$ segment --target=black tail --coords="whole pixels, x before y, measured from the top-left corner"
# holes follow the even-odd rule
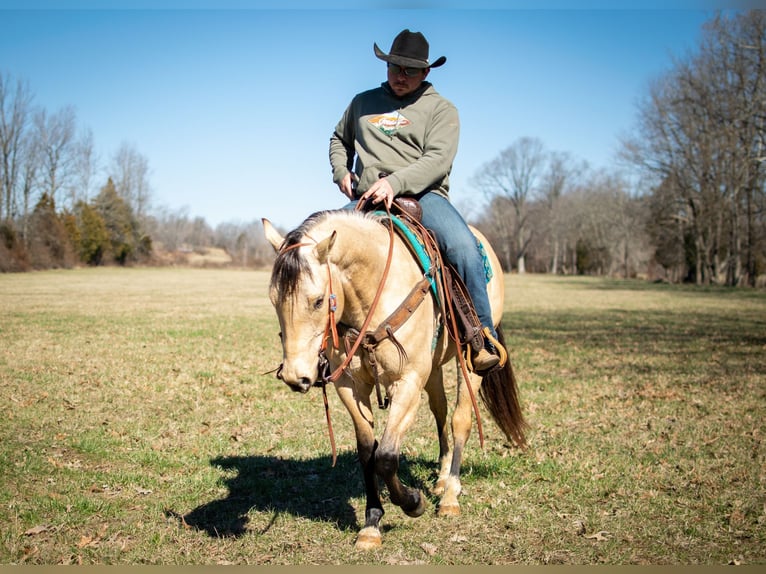
[[[519,394],[517,384],[509,356],[503,368],[494,370],[483,376],[480,388],[479,395],[490,413],[494,421],[512,443],[521,448],[526,446],[525,430],[529,427],[524,419],[519,400]],[[506,347],[502,328],[498,326],[497,331],[499,343]]]

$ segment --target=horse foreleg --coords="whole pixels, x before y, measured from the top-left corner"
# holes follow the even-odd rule
[[[467,384],[471,384],[475,394],[478,390],[478,385],[473,384],[474,376],[467,381],[460,377],[457,393],[457,402],[452,418],[453,451],[450,466],[449,475],[445,483],[444,491],[440,501],[437,513],[441,516],[455,516],[460,514],[460,509],[458,497],[462,489],[460,478],[460,471],[464,449],[470,435],[472,423],[472,405]]]
[[[357,437],[357,445],[362,468],[366,494],[365,517],[365,524],[357,536],[355,546],[360,549],[371,549],[381,545],[380,522],[384,514],[377,484],[377,478],[375,472],[375,454],[378,444],[373,440],[372,448],[368,449],[366,443],[362,444]]]
[[[392,401],[385,430],[375,454],[375,465],[376,471],[384,480],[388,488],[391,501],[402,509],[408,516],[415,517],[422,515],[425,510],[425,500],[420,490],[403,485],[398,476],[400,448],[403,437],[414,421],[420,399],[420,389],[415,383],[402,379],[397,385]]]
[[[437,496],[443,494],[450,469],[451,455],[449,437],[446,423],[448,408],[443,382],[443,373],[441,367],[434,368],[425,387],[429,400],[429,407],[435,419],[439,444],[439,474],[435,485],[432,491]]]
[[[372,411],[370,406],[369,393],[357,393],[353,382],[343,377],[343,382],[336,383],[336,390],[341,400],[351,415],[357,441],[357,449],[364,481],[366,498],[364,527],[360,530],[355,543],[358,549],[371,549],[381,545],[380,520],[384,514],[378,488],[377,479],[375,472],[375,455],[378,445],[374,437]]]

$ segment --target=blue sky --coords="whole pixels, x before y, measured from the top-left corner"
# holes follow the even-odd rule
[[[538,137],[549,151],[566,151],[598,168],[611,168],[619,137],[629,132],[636,120],[636,104],[650,82],[699,45],[702,24],[714,16],[715,5],[691,2],[669,3],[675,8],[599,9],[582,4],[573,9],[561,9],[562,2],[549,2],[546,9],[496,9],[500,2],[478,2],[479,9],[446,9],[433,6],[460,6],[459,2],[419,2],[427,9],[394,9],[394,3],[369,3],[382,9],[353,9],[347,1],[312,10],[284,0],[281,9],[233,9],[251,6],[244,0],[219,3],[224,9],[206,9],[216,3],[170,2],[134,2],[131,9],[90,9],[104,2],[0,1],[0,71],[27,80],[37,103],[52,113],[69,104],[77,110],[78,127],[91,129],[101,161],[106,164],[122,142],[128,143],[148,159],[154,204],[204,217],[212,226],[222,222],[249,222],[265,216],[284,228],[294,227],[315,210],[341,206],[345,200],[332,183],[327,155],[330,134],[352,96],[385,80],[385,64],[373,55],[373,41],[387,52],[395,35],[404,28],[423,32],[431,44],[431,60],[445,54],[448,62],[429,76],[438,91],[457,105],[461,118],[461,141],[452,174],[452,200],[466,212],[474,211],[485,199],[469,182],[479,168],[520,137]]]

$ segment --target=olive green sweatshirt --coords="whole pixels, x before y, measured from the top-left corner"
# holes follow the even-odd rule
[[[425,82],[412,94],[399,99],[385,82],[380,87],[356,95],[344,113],[330,140],[329,157],[333,172],[333,180],[337,185],[352,169],[358,177],[357,196],[361,195],[383,174],[388,175],[388,180],[397,195],[415,194],[428,190],[434,191],[447,197],[449,189],[449,174],[457,151],[459,132],[459,119],[456,107],[438,93],[429,82]]]

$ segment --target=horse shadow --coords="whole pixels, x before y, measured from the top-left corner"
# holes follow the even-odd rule
[[[229,490],[225,497],[204,503],[183,515],[172,510],[165,511],[167,517],[176,519],[185,527],[203,531],[213,538],[242,536],[254,530],[250,525],[249,513],[253,511],[271,514],[272,518],[266,526],[255,530],[264,535],[279,516],[285,514],[333,524],[341,531],[357,531],[360,527],[353,501],[359,498],[358,505],[364,506],[364,486],[356,452],[339,453],[335,468],[327,456],[305,459],[293,459],[262,455],[246,456],[227,456],[210,459],[210,465],[222,472],[221,483]],[[409,470],[409,464],[401,464],[400,476],[406,484],[422,487]],[[436,470],[435,461],[422,460],[417,463],[432,467]]]

